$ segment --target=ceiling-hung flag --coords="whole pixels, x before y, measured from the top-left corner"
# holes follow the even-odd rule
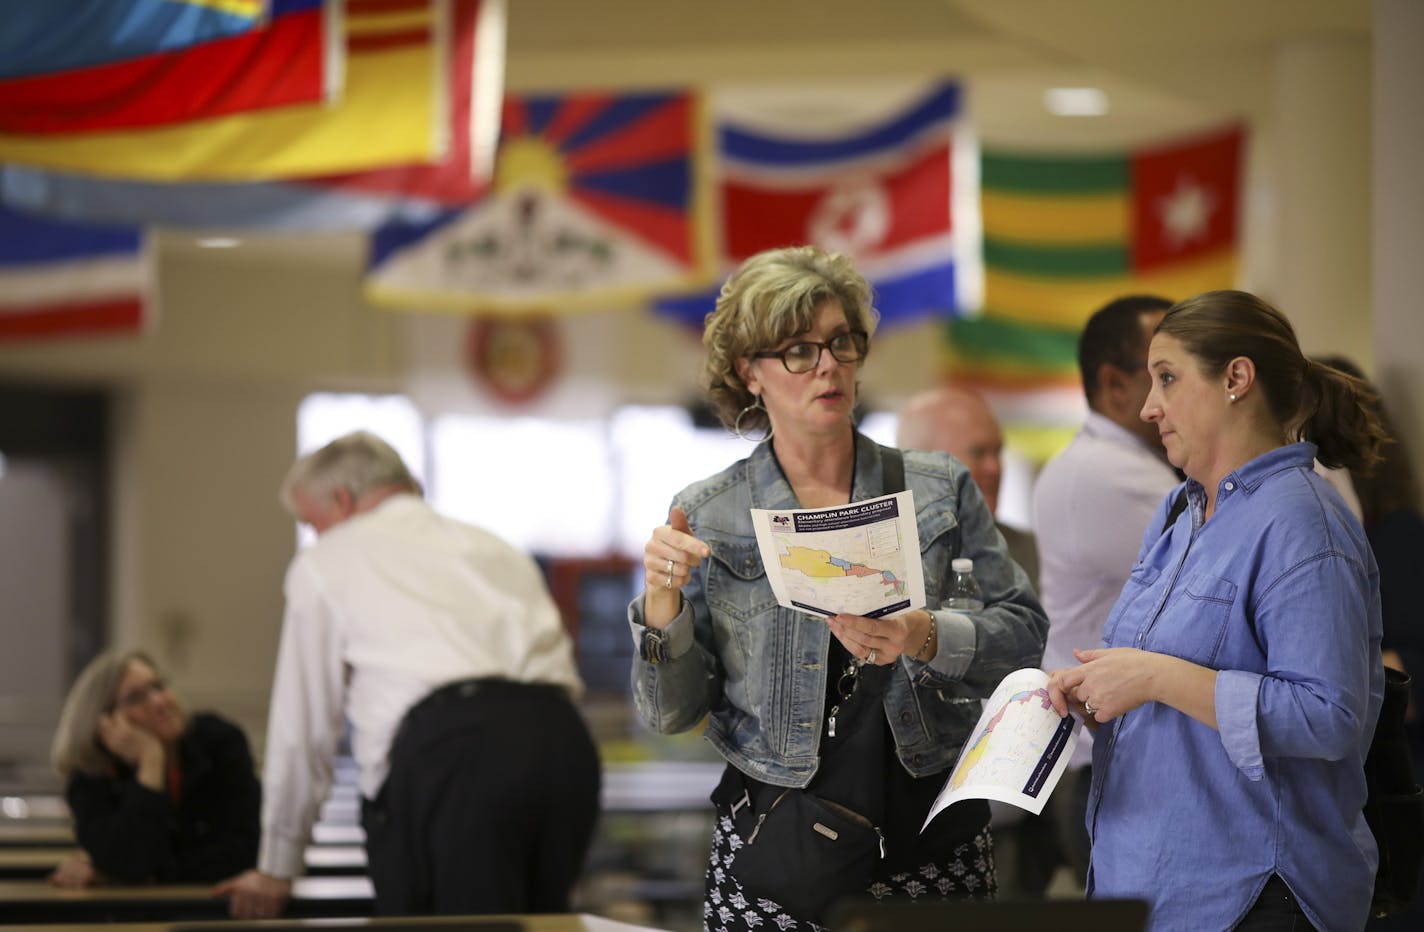
[[[586,93],[508,97],[504,110],[493,184],[486,195],[423,224],[389,224],[374,232],[365,289],[369,300],[395,308],[515,313],[526,310],[606,308],[641,303],[652,290],[682,287],[706,277],[710,242],[699,226],[698,139],[697,97],[687,92],[614,94]]]
[[[0,342],[69,336],[135,333],[143,327],[149,274],[141,229],[79,225],[34,218],[0,208]]]
[[[1196,136],[1118,153],[1086,155],[1010,152],[984,147],[980,169],[985,301],[981,315],[953,321],[945,328],[944,369],[950,379],[983,389],[1005,424],[1009,442],[1040,463],[1061,448],[1081,421],[1083,403],[1076,361],[1076,339],[1088,316],[1115,297],[1146,292],[1176,300],[1211,289],[1235,287],[1237,278],[1244,130],[1233,126]]]
[[[952,315],[962,306],[955,274],[960,253],[953,223],[955,130],[961,107],[959,85],[947,82],[921,92],[908,105],[883,109],[851,126],[793,130],[775,126],[773,114],[760,121],[724,116],[718,120],[717,179],[721,212],[723,273],[754,253],[768,248],[807,243],[850,255],[875,287],[875,302],[885,324],[903,323],[928,315]],[[715,290],[694,296],[659,300],[657,309],[699,327],[715,300]],[[835,112],[827,97],[819,109]]]
[[[441,159],[349,174],[270,182],[156,182],[106,178],[13,165],[0,166],[0,203],[28,212],[77,221],[203,228],[314,232],[369,229],[394,219],[415,223],[431,220],[443,208],[465,204],[481,193],[488,181],[489,164],[481,165],[480,150],[493,150],[502,100],[503,0],[452,0],[452,47],[448,65],[448,150]]]
[[[985,276],[985,315],[1078,330],[1094,310],[1113,297],[1134,292],[1149,292],[1177,298],[1236,284],[1243,131],[1235,126],[1203,136],[1125,153],[1097,156],[1052,156],[984,150],[981,165],[981,195]]]
[[[155,180],[251,180],[300,177],[363,170],[439,158],[447,146],[445,71],[449,38],[449,5],[443,0],[345,0],[344,24],[346,72],[341,100],[331,107],[317,102],[197,120],[172,126],[111,130],[43,137],[0,134],[0,161],[114,177]]]
[[[264,24],[271,0],[9,0],[0,30],[0,79],[83,68],[165,51],[180,49],[202,42],[242,34]]]
[[[159,126],[271,107],[333,100],[338,91],[343,47],[339,26],[341,0],[271,0],[271,16],[257,28],[180,47],[97,64],[0,78],[0,133],[40,136]]]

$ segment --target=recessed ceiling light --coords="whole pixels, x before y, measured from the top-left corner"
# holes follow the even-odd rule
[[[1108,112],[1108,102],[1106,94],[1100,88],[1086,87],[1058,87],[1046,90],[1044,94],[1044,104],[1051,113],[1061,116],[1101,116]]]
[[[207,237],[197,239],[197,244],[203,248],[221,249],[234,248],[241,245],[242,240],[231,237]]]

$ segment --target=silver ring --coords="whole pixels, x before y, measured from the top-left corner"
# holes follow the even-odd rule
[[[875,665],[877,657],[877,652],[875,649],[871,649],[865,659],[865,662],[870,665]]]
[[[1090,716],[1095,716],[1098,710],[1093,707],[1086,699],[1083,704],[1085,712]]]

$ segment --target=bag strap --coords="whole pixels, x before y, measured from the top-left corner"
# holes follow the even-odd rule
[[[1186,508],[1188,503],[1185,486],[1183,487],[1175,498],[1167,516],[1161,531],[1159,533],[1159,537],[1165,534],[1175,523],[1177,519]]]
[[[906,490],[903,453],[897,448],[880,445],[883,473],[883,494],[893,494]]]

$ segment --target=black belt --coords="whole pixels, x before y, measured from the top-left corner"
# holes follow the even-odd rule
[[[436,688],[417,703],[407,713],[407,717],[454,700],[467,699],[476,695],[485,694],[495,695],[521,693],[564,694],[563,687],[549,683],[525,683],[497,677],[477,677],[450,682]]]

